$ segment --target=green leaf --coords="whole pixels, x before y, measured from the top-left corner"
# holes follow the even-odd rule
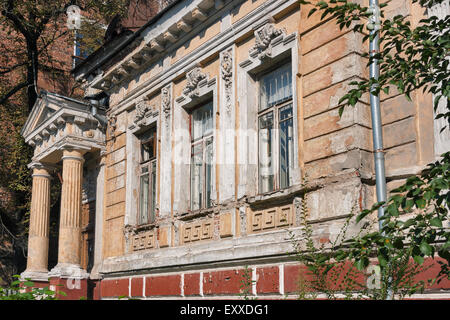
[[[366,210],[368,209],[364,210],[358,215],[356,219],[356,223],[360,222],[362,219],[372,212],[371,210]]]
[[[386,258],[383,254],[379,254],[378,257],[378,259],[380,266],[384,267],[387,266],[387,262],[388,262]]]
[[[320,1],[317,3],[317,7],[318,6],[322,9],[324,9],[328,7],[328,4],[324,1]]]
[[[416,263],[420,265],[423,264],[424,260],[424,258],[423,257],[419,255],[415,255],[413,258]]]
[[[413,207],[414,203],[415,202],[411,199],[407,199],[403,205],[402,203],[402,208],[403,206],[404,210],[408,211],[409,210]]]
[[[430,221],[430,225],[436,227],[440,227],[440,229],[443,225],[442,226],[442,221],[437,217],[433,218]]]
[[[420,199],[416,199],[415,202],[416,206],[421,209],[425,208],[426,204],[426,200],[422,198],[418,198]]]
[[[448,262],[449,264],[450,262],[450,252],[447,250],[442,249],[438,251],[438,255],[442,258],[446,259]]]
[[[388,206],[387,211],[389,214],[395,217],[398,217],[399,215],[398,209],[396,205],[392,204]]]
[[[401,239],[396,239],[394,242],[394,247],[397,249],[402,249],[404,247],[403,242]]]
[[[362,258],[356,261],[356,266],[358,270],[362,271],[368,266],[369,262],[368,258],[366,257],[362,257]]]
[[[404,223],[403,227],[406,228],[410,227],[411,225],[415,224],[415,219],[409,219]]]
[[[309,18],[313,13],[317,11],[317,9],[315,8],[313,8],[309,11],[308,16]]]
[[[432,254],[433,250],[431,246],[425,241],[423,241],[420,245],[420,249],[421,251],[424,255],[429,256]]]
[[[344,110],[344,106],[341,106],[338,111],[339,115],[340,119],[341,118]]]

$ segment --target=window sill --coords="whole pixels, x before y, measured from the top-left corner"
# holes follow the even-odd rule
[[[253,207],[270,205],[276,202],[278,204],[292,202],[294,198],[300,196],[304,193],[305,189],[301,184],[297,185],[294,185],[287,188],[277,190],[261,194],[255,196],[249,197],[247,201],[249,205]]]
[[[151,223],[139,225],[134,226],[134,231],[138,233],[138,232],[150,230],[154,229],[158,224],[155,222],[153,222]]]
[[[178,217],[181,220],[189,220],[200,217],[203,217],[213,213],[215,210],[214,206],[209,208],[206,208],[193,211],[189,211],[184,213],[179,214]]]

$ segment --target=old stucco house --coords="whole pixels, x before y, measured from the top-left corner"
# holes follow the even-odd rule
[[[354,108],[346,108],[341,119],[338,114],[338,101],[355,78],[367,76],[366,62],[360,55],[362,48],[361,39],[349,30],[340,30],[333,21],[320,22],[319,16],[307,17],[308,11],[293,0],[175,0],[136,32],[122,34],[95,52],[72,71],[86,89],[86,99],[81,101],[50,93],[42,93],[21,133],[35,151],[30,167],[33,173],[33,186],[28,264],[23,276],[45,283],[63,284],[70,297],[92,294],[96,300],[124,296],[153,298],[170,297],[235,297],[240,291],[242,278],[246,269],[253,281],[251,295],[281,298],[296,291],[299,266],[290,254],[293,249],[290,235],[300,235],[303,198],[307,199],[308,217],[318,243],[324,243],[335,237],[350,211],[369,207],[376,201],[375,196],[370,106],[364,99]],[[386,171],[389,189],[396,186],[407,176],[416,173],[448,148],[448,140],[439,135],[439,123],[433,121],[432,96],[418,92],[412,102],[395,93],[381,97]],[[58,264],[49,271],[48,256],[49,187],[56,172],[62,179]],[[409,0],[391,2],[388,13],[412,14],[412,21],[418,21],[422,14]],[[305,183],[309,186],[306,198]]]

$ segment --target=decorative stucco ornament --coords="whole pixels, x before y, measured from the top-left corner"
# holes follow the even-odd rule
[[[187,73],[186,77],[187,79],[187,84],[183,91],[183,94],[188,97],[191,98],[197,97],[199,95],[198,88],[199,82],[206,78],[206,74],[202,72],[200,67],[195,67],[194,69]]]
[[[167,119],[170,115],[171,109],[171,98],[170,89],[167,87],[166,87],[161,90],[162,98],[161,97],[162,105],[162,109]]]
[[[222,79],[224,80],[225,92],[226,106],[226,110],[229,114],[230,110],[231,112],[232,98],[233,70],[232,65],[233,61],[232,60],[232,54],[230,51],[226,51],[222,53],[221,67]]]
[[[137,124],[142,121],[147,113],[147,112],[151,110],[153,108],[148,104],[148,100],[144,99],[137,102],[135,109],[136,107],[136,113],[134,119],[134,123]]]
[[[276,29],[273,23],[268,23],[262,28],[256,31],[255,32],[255,37],[256,41],[255,45],[251,49],[251,51],[256,51],[260,60],[266,57],[271,57],[272,52],[272,48],[271,44],[273,40],[284,33],[282,29]]]
[[[116,115],[112,115],[108,117],[108,124],[109,136],[113,138],[115,138],[115,133],[117,126],[117,117]]]

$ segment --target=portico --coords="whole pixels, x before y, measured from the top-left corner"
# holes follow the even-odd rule
[[[83,168],[86,158],[93,154],[101,154],[105,148],[105,137],[104,130],[96,118],[91,114],[90,105],[81,101],[51,93],[44,92],[39,97],[21,133],[27,143],[34,148],[34,154],[31,162],[28,167],[33,171],[32,194],[28,250],[27,267],[21,276],[36,281],[42,281],[46,282],[50,279],[86,279],[90,276],[81,264],[81,237],[82,233],[81,218],[81,212],[83,188]],[[56,171],[60,172],[60,176],[62,181],[58,247],[58,263],[52,270],[48,270],[50,207],[50,187]],[[104,110],[98,110],[97,114],[104,115]]]

